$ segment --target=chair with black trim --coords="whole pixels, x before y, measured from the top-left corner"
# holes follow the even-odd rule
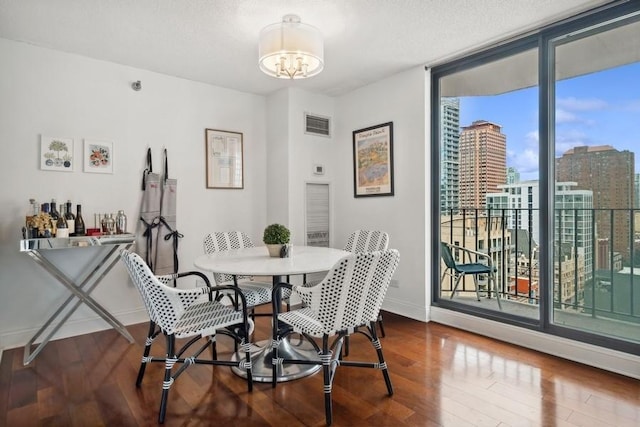
[[[495,293],[496,299],[500,310],[502,310],[500,296],[497,287],[496,279],[495,275],[497,270],[489,254],[484,253],[448,243],[441,242],[441,255],[446,267],[443,272],[440,285],[441,289],[447,275],[455,280],[450,297],[451,300],[455,294],[460,283],[464,276],[469,275],[473,277],[477,300],[480,301],[480,286],[478,280],[478,275],[486,275],[488,280],[487,292],[488,298],[491,298],[491,291]],[[462,262],[458,263],[453,254],[452,250],[462,254]],[[483,260],[485,262],[471,262],[475,256],[476,261]],[[469,262],[464,263],[465,258],[469,258]]]
[[[238,286],[246,298],[247,304],[251,312],[252,317],[256,315],[253,309],[257,306],[271,303],[272,289],[272,282],[261,281],[257,280],[252,276],[234,276],[226,274],[214,273],[213,276],[217,285],[229,285]],[[213,232],[205,235],[203,242],[204,250],[206,254],[231,250],[254,247],[254,245],[250,238],[244,232],[236,231],[230,231],[226,232]],[[289,297],[289,292],[282,296],[283,301]],[[263,315],[271,316],[270,312]]]
[[[379,312],[387,290],[399,261],[399,252],[394,249],[385,251],[365,252],[345,256],[336,263],[321,282],[311,287],[280,283],[274,289],[274,294],[282,288],[292,289],[293,293],[298,295],[303,302],[303,307],[279,314],[274,306],[272,357],[272,387],[276,387],[278,370],[285,364],[322,365],[324,377],[324,396],[326,423],[331,426],[333,420],[332,407],[332,384],[336,370],[340,366],[381,369],[389,396],[393,394],[393,389],[376,327]],[[279,358],[278,350],[281,340],[294,333],[299,333],[311,343],[319,355],[319,360],[300,360]],[[351,334],[361,334],[369,340],[377,356],[377,361],[354,361],[341,358],[343,340]],[[321,347],[313,338],[321,338],[322,342]]]
[[[389,241],[389,236],[386,232],[375,230],[357,230],[350,235],[344,248],[345,251],[356,253],[364,252],[383,251],[388,249]],[[385,337],[386,335],[384,329],[382,314],[379,314],[378,322],[377,322],[380,329],[381,337]],[[348,356],[348,339],[345,346],[346,353]]]
[[[246,301],[243,294],[236,288],[231,286],[211,286],[208,278],[203,274],[196,271],[159,276],[155,276],[142,258],[135,253],[123,250],[120,256],[140,294],[150,318],[149,330],[135,386],[140,387],[148,363],[159,362],[165,364],[165,368],[158,422],[163,424],[166,413],[169,389],[173,383],[189,366],[197,364],[235,366],[246,371],[247,390],[252,391],[253,386],[249,337],[253,328],[253,322],[248,318]],[[217,334],[227,335],[234,339],[235,345],[240,347],[244,353],[244,358],[238,357],[237,361],[216,360],[215,341]],[[174,280],[194,274],[204,281],[206,286],[187,289],[168,286]],[[166,350],[163,357],[150,356],[152,342],[161,332],[166,338]],[[205,359],[199,357],[207,348],[211,348],[213,357]],[[180,348],[176,349],[176,339],[190,339]],[[196,343],[200,343],[188,358],[185,353]],[[180,365],[177,369],[173,369],[176,364]]]

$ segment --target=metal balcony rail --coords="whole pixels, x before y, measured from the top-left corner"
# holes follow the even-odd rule
[[[553,309],[570,310],[587,315],[640,323],[640,209],[562,208],[554,210],[553,270]],[[542,277],[539,268],[539,253],[540,213],[538,208],[505,208],[497,209],[475,208],[455,208],[444,211],[441,216],[441,240],[490,255],[497,269],[497,286],[503,300],[535,305],[540,303]],[[461,284],[457,290],[463,292],[476,292],[470,280]],[[442,291],[451,291],[451,280],[444,282]],[[486,278],[478,284],[481,288],[486,285]]]

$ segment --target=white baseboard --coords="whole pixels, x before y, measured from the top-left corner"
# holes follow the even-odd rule
[[[91,333],[111,328],[112,327],[97,315],[94,317],[74,320],[74,318],[66,322],[56,333],[50,340],[54,340]],[[19,347],[25,346],[37,332],[40,326],[38,328],[10,331],[0,334],[0,341],[2,345],[0,349],[0,358],[2,351]],[[145,308],[128,312],[112,313],[124,326],[138,323],[148,322],[149,318]]]
[[[422,305],[407,304],[407,300],[399,300],[391,298],[387,296],[383,303],[382,310],[420,321],[426,322],[429,317],[429,311],[431,307]]]
[[[617,351],[539,332],[515,326],[493,321],[438,307],[431,307],[430,314],[430,320],[450,326],[542,352],[630,377],[640,379],[640,357]]]

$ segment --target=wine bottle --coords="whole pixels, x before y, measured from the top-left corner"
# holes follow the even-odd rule
[[[84,236],[86,233],[85,224],[82,215],[81,209],[81,205],[77,203],[77,210],[74,227],[76,236]]]
[[[56,208],[56,199],[52,199],[51,201],[50,208],[50,215],[53,221],[57,221],[58,217],[60,216],[59,213]]]
[[[61,204],[61,210],[59,215],[56,221],[56,238],[64,238],[69,237],[69,231],[68,224],[65,218],[64,213],[64,205]]]
[[[75,217],[72,211],[72,204],[70,200],[69,199],[66,203],[66,208],[65,219],[67,223],[70,237],[71,236],[75,236]]]

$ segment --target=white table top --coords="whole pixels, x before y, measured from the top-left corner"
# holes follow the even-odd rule
[[[270,257],[265,246],[256,247],[225,251],[202,255],[195,260],[194,265],[203,270],[218,273],[237,275],[272,276],[283,276],[328,271],[339,260],[350,253],[340,249],[305,246],[291,246],[291,256],[287,258]]]

